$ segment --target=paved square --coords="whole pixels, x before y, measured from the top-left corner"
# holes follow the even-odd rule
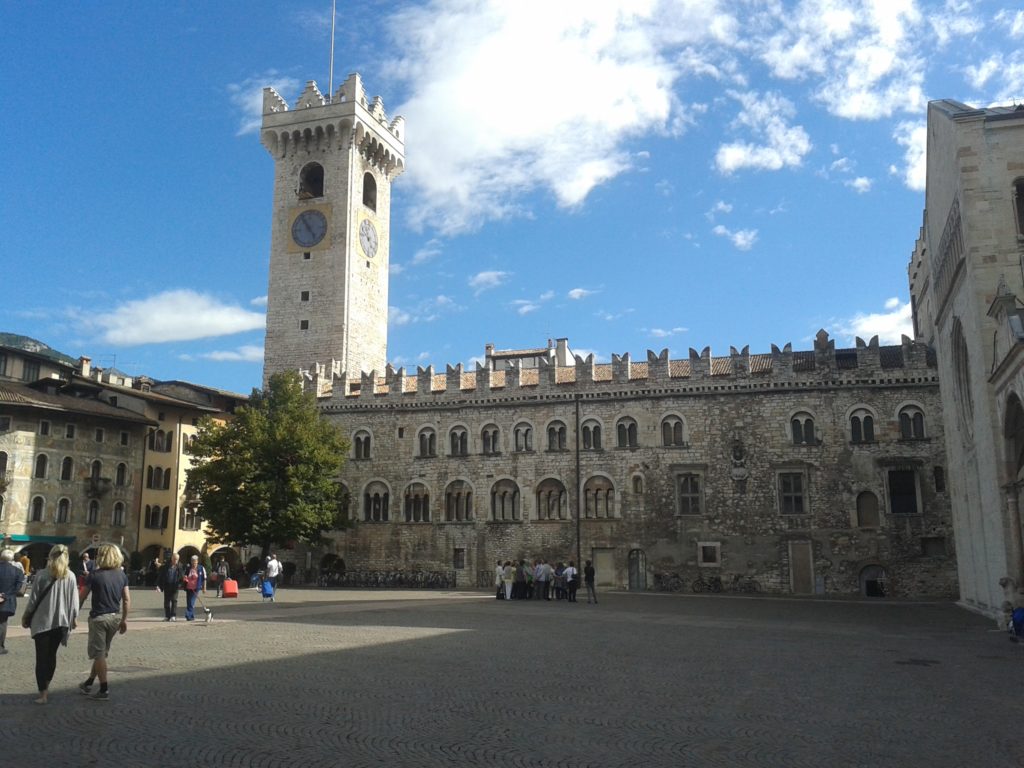
[[[113,643],[110,702],[91,702],[73,689],[88,671],[83,630],[60,653],[49,706],[34,706],[33,647],[24,630],[11,629],[7,656],[0,656],[0,741],[4,762],[22,768],[58,764],[122,766],[186,765],[215,766],[845,766],[1024,766],[1021,732],[1024,649],[1013,645],[987,621],[948,604],[849,603],[722,596],[604,594],[600,605],[497,601],[479,592],[374,592],[282,590],[280,602],[262,604],[250,589],[236,601],[210,599],[216,614],[211,624],[163,623],[157,593],[137,589],[129,633]]]

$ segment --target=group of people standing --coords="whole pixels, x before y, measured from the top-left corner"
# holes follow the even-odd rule
[[[571,559],[567,565],[558,561],[554,565],[543,559],[528,563],[524,560],[496,562],[495,571],[496,598],[509,600],[520,599],[566,600],[568,602],[577,602],[577,592],[579,587],[580,573]],[[587,589],[588,603],[597,603],[595,587],[595,570],[591,562],[587,560],[583,572],[583,579]]]
[[[114,635],[126,633],[130,601],[128,578],[123,569],[123,556],[120,549],[112,544],[101,544],[97,550],[94,566],[85,571],[84,586],[80,589],[78,578],[69,568],[69,552],[64,544],[56,544],[49,550],[46,567],[35,574],[32,591],[22,616],[22,626],[29,630],[35,645],[36,656],[35,673],[39,696],[34,700],[38,704],[47,704],[49,685],[55,673],[58,649],[67,645],[69,633],[76,628],[80,608],[92,597],[88,620],[87,656],[93,662],[88,678],[79,685],[79,690],[97,701],[108,701],[107,659]],[[0,555],[0,590],[3,594],[3,601],[0,605],[1,641],[5,638],[7,619],[16,611],[18,595],[23,596],[24,572],[20,569],[22,581],[20,587],[16,575],[10,573],[8,566],[12,567],[13,552],[5,549]],[[91,687],[98,678],[99,690],[94,693]],[[13,576],[15,583],[9,587],[8,582]]]
[[[195,621],[195,607],[198,595],[206,593],[207,575],[205,566],[200,563],[197,555],[192,556],[188,565],[181,565],[179,553],[172,553],[167,561],[158,569],[157,588],[163,595],[163,604],[166,622],[176,622],[176,616],[178,593],[183,588],[186,593],[186,602],[185,617],[187,621]]]

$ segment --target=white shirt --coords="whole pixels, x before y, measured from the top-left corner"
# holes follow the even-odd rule
[[[266,563],[265,574],[268,578],[274,578],[279,575],[281,568],[280,562],[275,558]]]
[[[564,578],[568,581],[575,580],[578,572],[576,568],[570,566],[566,567],[563,573]]]

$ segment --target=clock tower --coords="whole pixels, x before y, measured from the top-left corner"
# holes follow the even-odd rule
[[[388,122],[380,96],[368,102],[359,74],[350,75],[331,98],[324,98],[314,81],[308,82],[293,111],[273,88],[264,88],[261,142],[274,159],[274,192],[264,364],[264,385],[271,374],[285,370],[311,369],[317,365],[352,375],[385,368],[387,344],[390,189],[392,180],[404,170],[404,120],[400,116]]]

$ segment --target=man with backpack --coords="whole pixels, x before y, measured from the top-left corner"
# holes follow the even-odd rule
[[[186,568],[184,582],[186,593],[186,610],[185,615],[187,621],[194,621],[195,617],[194,612],[195,605],[198,593],[202,591],[205,595],[206,573],[204,566],[199,563],[199,559],[197,555],[192,555],[190,565]]]

